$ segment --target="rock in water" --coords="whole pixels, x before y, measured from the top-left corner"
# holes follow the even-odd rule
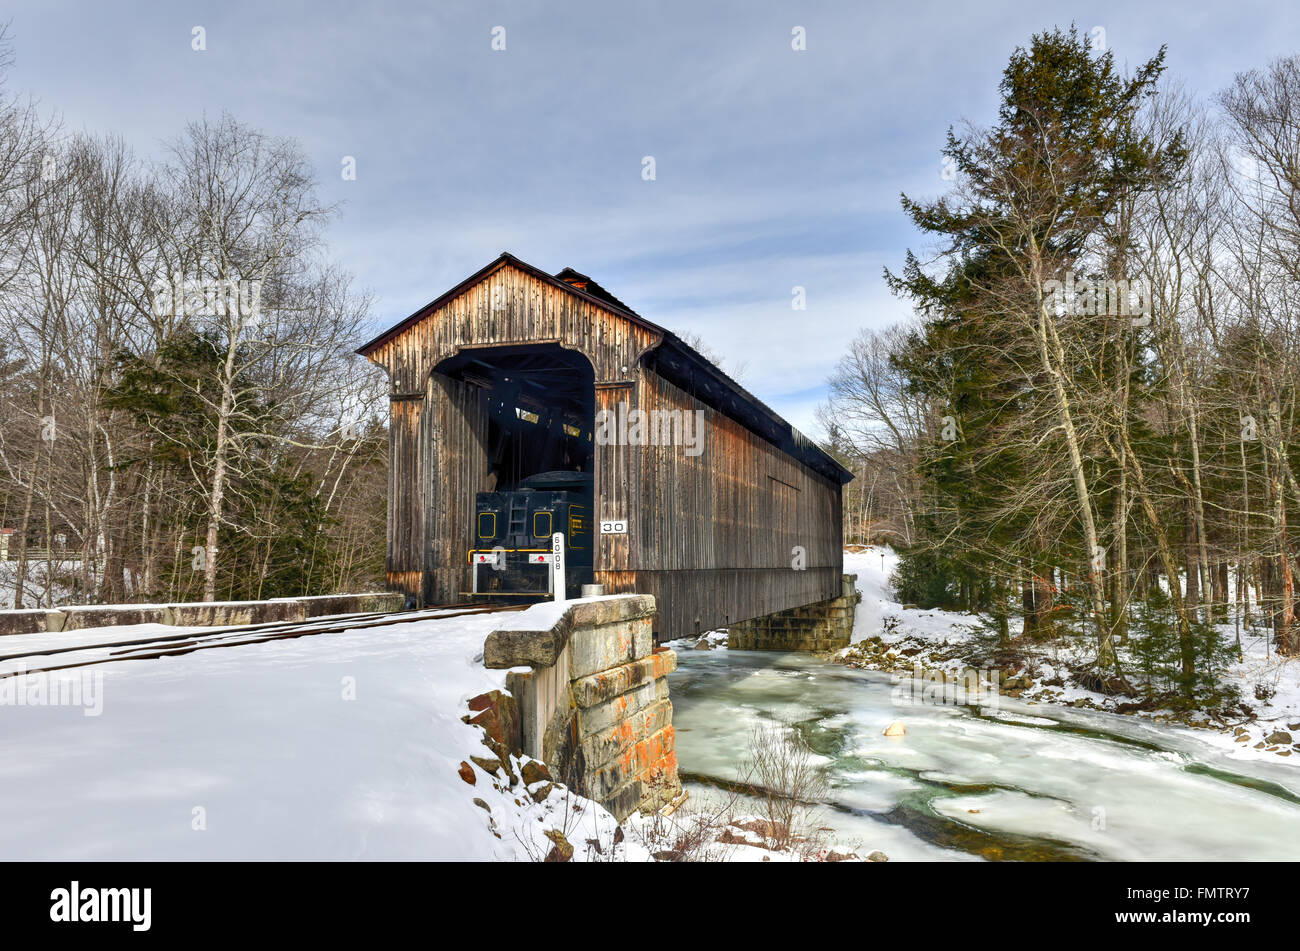
[[[894,721],[885,728],[883,735],[889,737],[898,736],[902,736],[906,734],[906,729],[903,721]]]

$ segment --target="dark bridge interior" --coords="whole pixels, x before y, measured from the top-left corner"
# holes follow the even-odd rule
[[[567,471],[592,474],[594,458],[593,430],[595,413],[594,374],[590,362],[582,355],[554,345],[467,349],[439,366],[439,372],[487,389],[489,424],[487,445],[494,490],[514,490],[527,478],[544,472]]]
[[[488,471],[482,485],[465,487],[473,501],[472,540],[465,554],[471,570],[471,596],[528,600],[550,596],[553,534],[563,536],[566,555],[565,585],[575,596],[583,583],[590,583],[593,559],[592,525],[595,448],[593,439],[595,394],[593,369],[585,356],[550,343],[540,345],[466,349],[439,366],[438,371],[480,390],[484,414],[476,416]]]
[[[594,444],[591,438],[595,417],[595,376],[587,357],[552,343],[534,347],[500,347],[465,349],[438,367],[438,372],[487,389],[487,458],[493,474],[494,490],[512,490],[531,475],[546,472],[594,472]]]

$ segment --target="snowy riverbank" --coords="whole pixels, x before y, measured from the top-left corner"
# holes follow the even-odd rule
[[[1242,706],[1226,717],[1222,711],[1201,710],[1175,716],[1164,710],[1134,710],[1136,697],[1108,696],[1082,687],[1070,680],[1070,667],[1087,661],[1096,651],[1089,639],[1060,640],[1041,645],[1021,646],[1027,661],[997,672],[1001,692],[1030,704],[1049,704],[1137,715],[1191,732],[1230,751],[1234,757],[1291,758],[1300,764],[1300,661],[1280,658],[1269,650],[1264,630],[1251,630],[1242,634],[1243,659],[1228,669],[1228,680],[1240,693]],[[895,599],[888,580],[897,564],[897,556],[890,548],[871,548],[858,552],[845,552],[845,572],[857,574],[862,601],[858,608],[852,646],[836,654],[836,661],[853,666],[910,675],[918,665],[925,671],[941,671],[954,676],[969,666],[980,621],[970,613],[906,608]],[[1268,699],[1257,699],[1256,686],[1261,684]]]

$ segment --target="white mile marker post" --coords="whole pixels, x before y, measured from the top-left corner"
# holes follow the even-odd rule
[[[552,589],[555,601],[561,603],[567,601],[565,583],[564,554],[564,535],[556,532],[552,537],[551,559]]]

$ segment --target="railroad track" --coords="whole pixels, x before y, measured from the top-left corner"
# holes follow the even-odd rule
[[[0,672],[0,679],[25,674],[55,671],[128,660],[157,659],[224,647],[243,646],[278,640],[388,626],[422,620],[451,618],[460,616],[520,611],[529,605],[441,605],[408,612],[358,614],[303,621],[279,622],[223,628],[206,631],[42,649],[0,655],[0,664],[18,660],[107,651],[109,655],[80,659],[70,656],[65,659],[71,662]]]

